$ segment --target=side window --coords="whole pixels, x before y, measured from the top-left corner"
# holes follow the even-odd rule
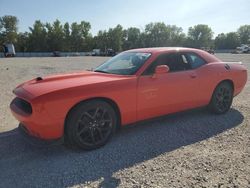
[[[176,71],[180,71],[187,70],[191,69],[191,67],[189,63],[189,62],[185,56],[186,55],[180,55],[178,52],[177,54],[177,62],[178,70]]]
[[[159,55],[157,59],[153,62],[152,63],[146,70],[143,74],[144,75],[152,75],[154,73],[155,69],[158,65],[168,65],[170,69],[170,71],[174,69],[174,65],[176,61],[176,57],[175,54],[166,54],[162,55]]]
[[[191,66],[192,69],[194,69],[198,68],[203,65],[207,63],[200,57],[194,53],[187,53],[184,55],[181,56],[185,56],[187,60]]]
[[[178,54],[174,53],[170,54],[164,54],[159,56],[156,60],[156,61],[151,64],[146,70],[143,75],[150,75],[154,73],[155,69],[158,65],[167,65],[169,67],[170,71],[171,72],[175,72],[180,71],[187,70],[191,68],[188,61],[186,59],[182,59],[186,57],[184,55],[183,57]]]

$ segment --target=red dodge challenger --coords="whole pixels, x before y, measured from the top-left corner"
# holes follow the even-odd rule
[[[10,107],[13,114],[20,123],[20,129],[24,130],[28,135],[42,139],[49,140],[55,140],[60,138],[64,138],[65,143],[89,150],[97,148],[106,144],[113,134],[117,127],[167,114],[203,106],[208,106],[211,111],[217,114],[221,114],[225,113],[229,110],[232,103],[233,97],[239,94],[245,86],[247,79],[247,70],[241,63],[223,62],[214,56],[202,50],[185,48],[146,48],[126,51],[112,58],[92,71],[84,71],[77,73],[64,74],[37,78],[24,83],[20,85],[13,91],[16,97],[11,103]]]

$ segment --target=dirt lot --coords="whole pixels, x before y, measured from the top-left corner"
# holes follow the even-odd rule
[[[250,86],[249,79],[246,87],[242,93],[234,99],[233,107],[227,114],[219,116],[210,114],[205,110],[196,110],[168,116],[152,121],[146,122],[136,126],[124,128],[116,134],[109,144],[102,148],[91,152],[72,151],[62,146],[49,146],[39,147],[28,144],[18,133],[16,129],[18,123],[11,115],[8,105],[13,97],[12,90],[16,85],[26,80],[39,76],[55,73],[67,72],[75,70],[88,69],[96,66],[106,59],[101,57],[67,57],[65,58],[18,58],[6,59],[0,58],[0,183],[0,187],[83,187],[87,185],[91,187],[184,187],[250,187]],[[243,61],[250,71],[250,55],[230,54],[218,54],[217,56],[226,61]]]

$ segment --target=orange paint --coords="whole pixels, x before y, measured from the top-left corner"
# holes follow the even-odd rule
[[[221,61],[214,56],[202,50],[183,48],[148,48],[131,50],[129,52],[150,52],[152,55],[138,71],[133,75],[122,75],[108,74],[88,71],[84,71],[76,73],[57,75],[45,77],[41,80],[34,79],[18,86],[13,92],[20,98],[30,103],[32,107],[32,114],[26,115],[22,114],[16,105],[11,104],[11,110],[13,114],[29,131],[31,135],[45,139],[54,139],[62,137],[64,132],[64,125],[67,114],[75,105],[82,101],[97,98],[104,98],[114,102],[118,106],[121,117],[121,124],[124,125],[166,114],[207,105],[209,104],[213,92],[216,86],[223,80],[231,80],[234,86],[234,96],[240,93],[247,81],[247,72],[244,66],[236,63],[232,64],[228,63],[230,70],[225,69],[225,63]],[[159,74],[149,75],[143,75],[143,73],[156,59],[160,54],[177,53],[182,52],[194,52],[205,60],[207,63],[196,69],[176,72],[165,72],[164,66],[158,69]]]

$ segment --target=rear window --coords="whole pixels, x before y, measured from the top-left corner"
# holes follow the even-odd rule
[[[192,69],[195,69],[200,67],[205,64],[206,64],[206,61],[196,54],[194,53],[186,53],[181,55],[184,62],[187,61],[188,61]]]

